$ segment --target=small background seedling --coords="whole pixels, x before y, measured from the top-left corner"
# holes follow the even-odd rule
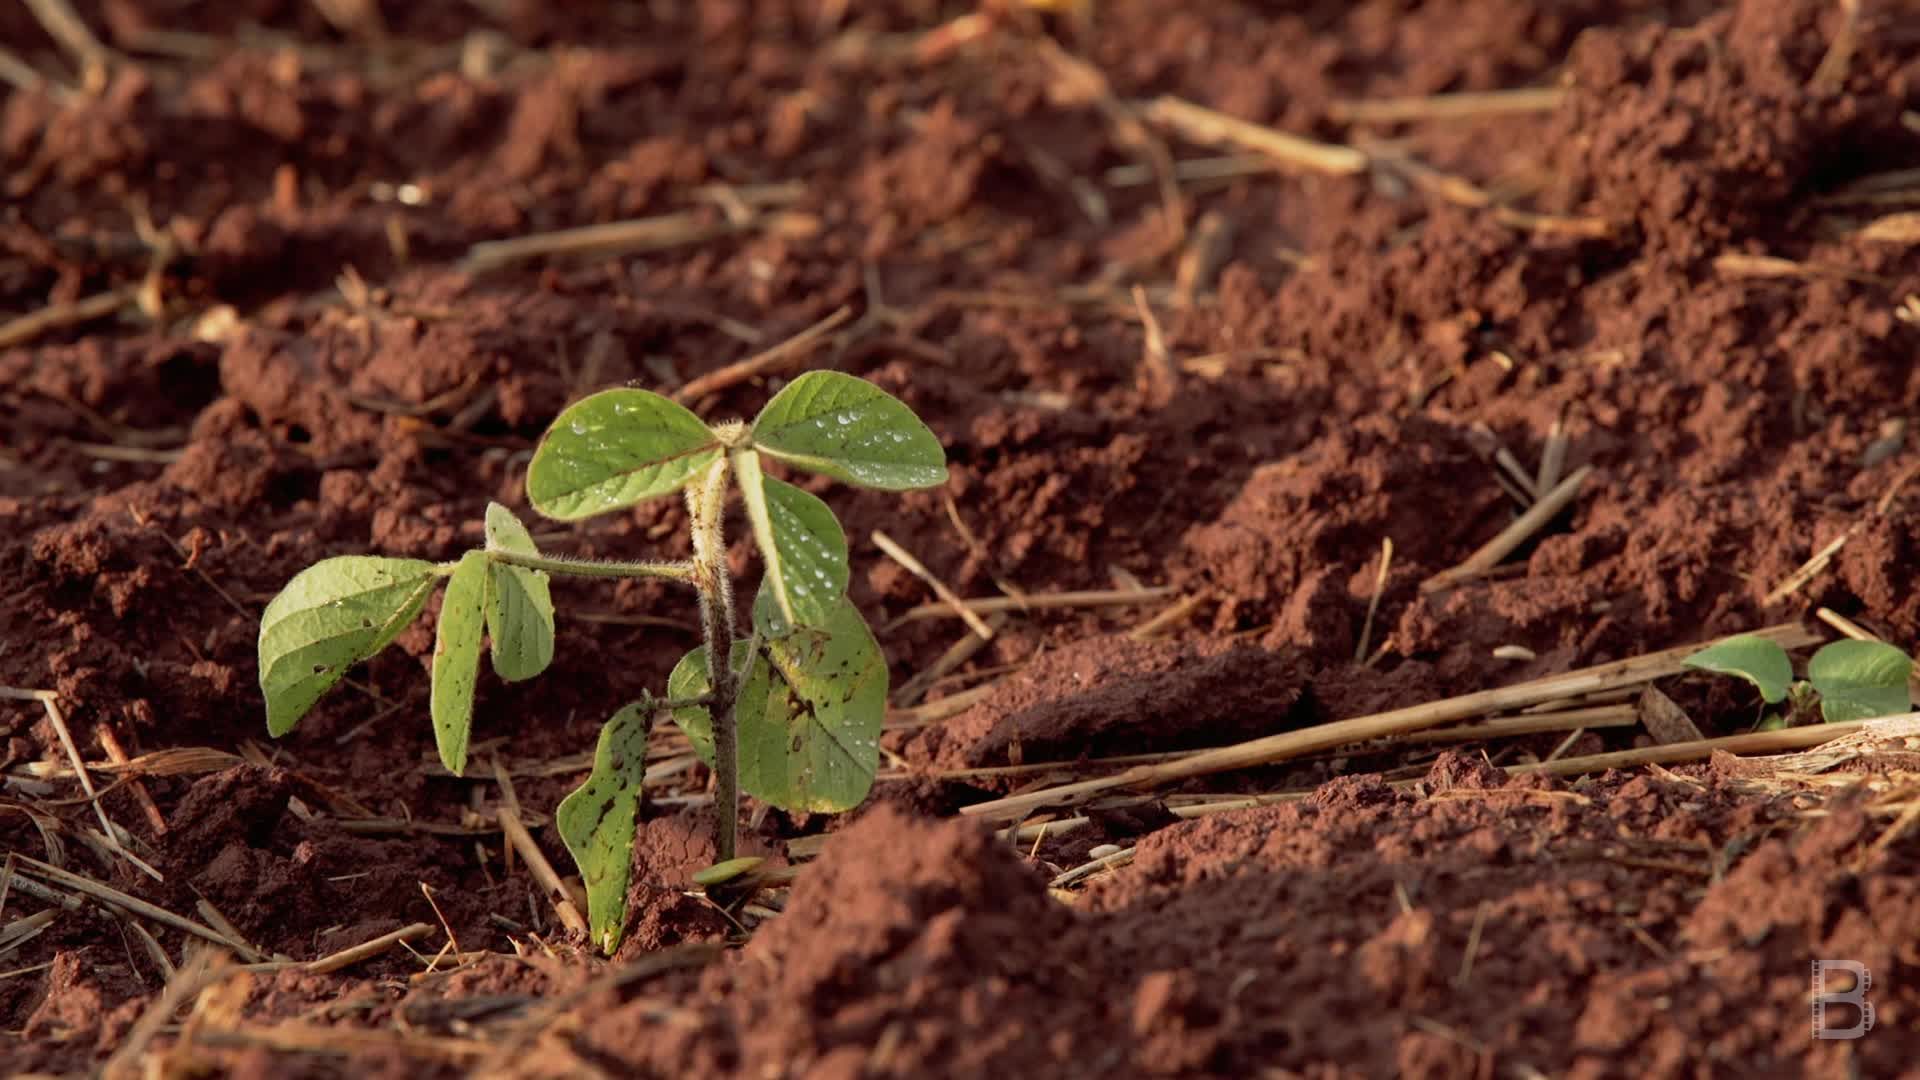
[[[693,552],[685,561],[596,562],[542,553],[513,513],[495,503],[486,510],[485,546],[446,563],[354,555],[328,559],[298,574],[266,608],[258,641],[260,676],[272,736],[286,735],[349,667],[378,653],[420,612],[437,582],[446,580],[431,671],[431,713],[440,759],[457,776],[465,769],[483,636],[497,674],[510,682],[540,674],[555,657],[555,633],[548,575],[663,579],[691,586],[698,596],[704,642],[676,664],[663,699],[644,694],[602,726],[588,780],[556,809],[556,826],[586,881],[592,936],[610,952],[619,942],[650,727],[657,712],[668,711],[715,775],[717,882],[745,871],[736,855],[739,790],[783,809],[832,812],[858,805],[874,782],[888,683],[888,667],[865,620],[845,595],[850,576],[847,541],[831,509],[818,497],[766,472],[764,458],[867,488],[902,490],[944,484],[948,473],[941,443],[904,404],[868,382],[837,372],[811,372],[789,383],[752,421],[710,425],[667,397],[631,387],[594,394],[565,409],[545,434],[529,465],[526,490],[533,509],[555,520],[578,520],[680,493],[688,502]],[[739,640],[724,524],[728,491],[738,488],[765,572],[751,610],[752,634]]]
[[[1790,657],[1777,642],[1754,635],[1730,637],[1688,657],[1684,662],[1687,667],[1743,678],[1756,687],[1766,705],[1788,704],[1785,712],[1762,717],[1761,728],[1791,726],[1813,720],[1816,708],[1820,718],[1831,723],[1893,715],[1911,709],[1910,679],[1914,661],[1898,648],[1881,642],[1852,640],[1832,642],[1818,650],[1808,661],[1806,680],[1795,682]]]

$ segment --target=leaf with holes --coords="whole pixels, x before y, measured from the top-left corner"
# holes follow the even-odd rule
[[[573,520],[623,508],[645,500],[675,493],[723,452],[716,434],[691,411],[663,396],[645,390],[622,388],[591,395],[563,411],[542,439],[529,466],[526,492],[535,510],[552,519]]]
[[[857,610],[844,597],[820,630],[766,642],[741,692],[738,706],[740,783],[745,792],[783,809],[834,812],[857,806],[870,789],[878,764],[877,742],[884,717],[888,670],[877,644]],[[686,655],[669,677],[669,697],[691,699],[710,690],[705,647]],[[713,763],[711,719],[704,706],[676,709],[674,717],[704,761]],[[749,662],[749,643],[741,642],[733,649],[736,672]]]
[[[1744,634],[1727,638],[1689,656],[1682,661],[1685,667],[1743,678],[1757,687],[1765,703],[1776,704],[1784,700],[1793,678],[1791,662],[1785,650],[1776,642],[1758,635]]]
[[[486,620],[493,669],[506,681],[520,681],[538,674],[549,666],[554,654],[554,611],[547,572],[490,561]],[[537,556],[538,550],[524,525],[505,507],[491,502],[485,514],[487,550]]]
[[[625,927],[626,899],[637,816],[642,797],[646,752],[654,705],[645,697],[620,709],[601,729],[589,779],[560,803],[554,821],[563,841],[581,872],[587,893],[591,937],[608,955],[616,950]]]
[[[732,456],[755,540],[763,561],[767,591],[779,613],[769,636],[783,636],[791,625],[817,626],[828,622],[846,591],[849,579],[848,548],[843,529],[825,502],[797,487],[763,473],[757,454],[747,450]]]
[[[433,564],[419,560],[346,555],[321,561],[296,575],[266,608],[257,644],[260,683],[267,707],[269,733],[276,737],[289,733],[318,700],[353,665],[379,653],[419,613],[438,578]]]
[[[483,551],[470,551],[459,561],[449,581],[440,614],[432,666],[430,706],[441,763],[456,776],[464,774],[488,589],[488,561]]]
[[[1909,680],[1914,662],[1897,647],[1876,641],[1843,640],[1828,644],[1816,652],[1808,663],[1808,679],[1819,694],[1822,716],[1829,723],[1868,719],[1907,712],[1911,707]]]
[[[769,402],[752,424],[753,446],[796,467],[869,488],[898,491],[944,484],[948,475],[944,450],[936,437],[906,405],[870,382],[837,372],[813,371],[798,377]]]

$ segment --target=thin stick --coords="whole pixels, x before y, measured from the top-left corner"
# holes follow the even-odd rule
[[[933,771],[925,773],[903,772],[896,775],[900,778],[923,776],[940,780],[961,780],[1022,777],[1052,772],[1073,771],[1081,772],[1124,765],[1168,761],[1190,756],[1197,751],[1168,751],[1076,760],[1027,763],[1016,765],[979,767]]]
[[[57,103],[64,104],[70,101],[75,94],[72,88],[43,74],[11,50],[0,45],[0,80],[24,92],[44,91]]]
[[[1210,598],[1206,593],[1194,593],[1179,599],[1128,632],[1128,636],[1135,640],[1149,640],[1160,635],[1164,630],[1190,618],[1194,611]]]
[[[1050,593],[1031,593],[1018,597],[993,597],[959,600],[960,607],[976,615],[1004,612],[1020,612],[1032,610],[1128,606],[1172,595],[1175,590],[1171,585],[1138,589],[1070,591]],[[943,602],[919,605],[902,614],[895,622],[917,621],[934,618],[954,617],[957,613],[952,605]]]
[[[173,973],[165,987],[142,1014],[101,1069],[103,1080],[118,1080],[144,1075],[138,1065],[150,1043],[172,1019],[182,1005],[228,974],[224,960],[217,952],[202,947],[194,950],[183,966]]]
[[[749,358],[730,364],[684,384],[672,396],[676,401],[689,402],[783,368],[798,360],[851,317],[851,308],[843,305],[820,321],[779,343]]]
[[[745,227],[730,221],[710,221],[698,212],[680,211],[650,217],[554,231],[496,241],[473,243],[459,268],[468,273],[480,273],[527,260],[550,256],[586,257],[650,252],[699,243],[741,231]]]
[[[1176,265],[1173,299],[1174,306],[1181,309],[1191,308],[1197,297],[1211,287],[1214,277],[1231,254],[1233,232],[1230,219],[1217,211],[1209,210],[1200,216]]]
[[[139,939],[150,960],[160,973],[163,981],[171,981],[177,973],[176,967],[164,949],[150,931],[139,921],[128,918],[122,924]]]
[[[228,937],[237,947],[236,951],[241,958],[249,962],[259,962],[266,959],[265,954],[246,941],[245,936],[217,907],[203,897],[196,899],[196,909],[207,924]]]
[[[1129,847],[1067,870],[1054,877],[1049,883],[1050,888],[1064,888],[1102,871],[1117,868],[1131,862],[1137,850],[1133,847]]]
[[[1733,753],[1765,754],[1807,749],[1859,730],[1865,721],[1820,724],[1707,739],[1695,742],[1662,745],[1507,767],[1508,772],[1517,775],[1538,774],[1564,776],[1652,764],[1666,764],[1707,759],[1717,750]]]
[[[263,1048],[284,1053],[301,1053],[335,1057],[376,1054],[461,1062],[484,1056],[490,1048],[484,1043],[445,1037],[343,1027],[314,1026],[300,1023],[284,1023],[273,1027],[201,1031],[197,1037],[198,1045],[214,1048],[242,1049]]]
[[[1850,619],[1826,607],[1820,607],[1815,613],[1816,618],[1837,630],[1845,636],[1854,640],[1878,642],[1884,640],[1876,634]]]
[[[17,855],[21,873],[35,875],[50,884],[55,884],[220,945],[237,953],[243,953],[246,947],[211,928],[81,875],[43,862],[29,856]]]
[[[128,286],[97,294],[74,301],[52,305],[0,324],[0,349],[24,344],[47,332],[91,321],[116,312],[134,299],[136,287]]]
[[[1546,758],[1545,762],[1552,762],[1560,758],[1586,731],[1586,727],[1578,727],[1568,733],[1565,737]]]
[[[1150,384],[1155,387],[1157,392],[1171,397],[1178,387],[1178,373],[1172,362],[1161,326],[1150,305],[1143,287],[1137,284],[1130,290],[1136,312],[1143,328],[1143,360]]]
[[[1380,601],[1386,585],[1393,556],[1393,544],[1390,537],[1383,537],[1380,561],[1375,581],[1363,621],[1363,625],[1356,648],[1354,662],[1358,664],[1364,663],[1369,650],[1373,626]]]
[[[1175,181],[1219,181],[1275,172],[1271,158],[1264,154],[1248,154],[1188,159],[1174,163],[1172,173]],[[1113,166],[1103,173],[1103,182],[1111,187],[1121,188],[1143,186],[1159,180],[1151,166],[1139,164]]]
[[[1225,145],[1263,153],[1281,165],[1295,169],[1339,175],[1349,175],[1364,171],[1369,165],[1368,155],[1351,147],[1325,143],[1283,133],[1272,128],[1242,120],[1167,94],[1140,107],[1141,115],[1150,122],[1171,129],[1184,138],[1205,145]]]
[[[526,829],[516,812],[509,806],[496,807],[496,817],[507,840],[525,863],[530,873],[546,892],[562,924],[569,930],[584,934],[588,931],[588,926],[559,876]]]
[[[1839,90],[1844,84],[1857,42],[1859,0],[1838,0],[1843,18],[1824,56],[1809,81],[1809,88],[1817,93],[1828,93]]]
[[[129,777],[129,786],[136,800],[141,806],[156,836],[164,836],[167,831],[167,822],[156,803],[138,776]],[[109,723],[102,722],[95,725],[95,735],[110,762],[123,768],[129,764],[130,759]]]
[[[1599,727],[1605,728],[1634,726],[1638,721],[1637,711],[1631,704],[1516,716],[1492,718],[1473,724],[1427,730],[1405,736],[1405,741],[1421,743],[1471,741]]]
[[[1413,121],[1450,120],[1550,111],[1558,107],[1564,96],[1560,88],[1544,87],[1492,91],[1443,93],[1426,96],[1364,100],[1336,100],[1328,106],[1328,117],[1338,123],[1392,123]]]
[[[1463,988],[1469,980],[1480,942],[1486,918],[1491,906],[1490,901],[1482,900],[1478,906],[1470,930],[1461,965],[1453,980],[1455,988]]]
[[[1434,575],[1421,584],[1422,592],[1432,592],[1451,587],[1485,574],[1572,503],[1594,468],[1590,464],[1575,471],[1498,534],[1456,567]]]
[[[885,721],[887,729],[896,730],[922,726],[965,711],[1000,689],[997,680],[940,699],[933,702],[909,708],[889,710]]]
[[[985,620],[918,559],[881,530],[875,529],[871,534],[872,542],[886,554],[928,585],[949,611],[959,616],[981,638],[990,641],[996,632]]]
[[[310,974],[326,974],[340,970],[379,955],[405,941],[411,941],[431,935],[437,929],[430,923],[415,923],[357,945],[346,948],[308,963],[303,969]]]
[[[51,38],[72,54],[86,72],[89,85],[102,82],[112,54],[99,40],[66,0],[24,0],[27,6]]]
[[[108,843],[130,863],[158,881],[165,881],[161,873],[127,850],[121,842],[119,831],[107,815],[89,773],[73,739],[54,692],[48,691],[25,691],[40,701],[59,740],[74,768],[79,782],[102,827]]]
[[[1153,788],[1194,777],[1264,765],[1339,746],[1413,732],[1480,715],[1510,711],[1534,703],[1647,682],[1683,671],[1682,661],[1702,646],[1689,645],[1595,666],[1512,686],[1467,694],[1435,702],[1276,734],[1206,751],[1168,763],[1136,767],[1113,776],[1054,787],[963,807],[960,814],[999,820],[1019,819],[1042,807],[1078,804],[1101,792],[1123,787]],[[1791,650],[1821,640],[1796,622],[1763,629],[1759,634]]]
[[[916,706],[937,681],[972,659],[991,640],[970,631],[952,644],[928,667],[911,678],[898,689],[894,699],[896,706],[907,707]],[[990,628],[997,633],[1009,621],[1004,613],[997,613],[987,621]]]
[[[1552,490],[1559,482],[1563,474],[1569,441],[1567,436],[1563,417],[1556,416],[1544,445],[1538,473],[1534,485],[1535,492],[1546,492]]]
[[[1776,605],[1796,592],[1824,570],[1843,547],[1853,538],[1859,527],[1858,522],[1840,533],[1773,589],[1762,601],[1764,606]]]

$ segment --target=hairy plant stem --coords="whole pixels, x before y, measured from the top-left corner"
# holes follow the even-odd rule
[[[724,456],[714,462],[699,482],[686,490],[693,540],[692,581],[699,592],[703,632],[706,643],[711,701],[707,704],[714,747],[715,796],[717,861],[726,862],[736,856],[738,821],[738,744],[737,703],[739,687],[732,670],[735,616],[723,524],[729,464]]]
[[[694,565],[688,561],[660,562],[603,561],[551,555],[532,555],[489,547],[486,556],[494,562],[563,575],[606,578],[658,578],[697,584]],[[435,568],[449,574],[457,563],[448,563]]]

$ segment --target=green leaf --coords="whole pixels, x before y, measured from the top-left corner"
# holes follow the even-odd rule
[[[486,619],[494,670],[506,681],[518,681],[537,675],[550,664],[554,654],[554,611],[547,572],[490,561]],[[486,514],[487,549],[533,556],[539,554],[530,534],[506,507],[490,502]]]
[[[877,745],[885,710],[888,669],[870,630],[851,603],[843,599],[821,632],[802,633],[766,643],[739,698],[740,786],[746,793],[783,809],[834,812],[854,807],[867,795],[878,765]],[[689,652],[669,678],[669,697],[695,697],[710,690],[705,647]],[[675,710],[674,719],[688,735],[697,753],[711,765],[713,758],[711,722],[706,708],[695,706]],[[734,670],[747,663],[749,642],[735,643]]]
[[[623,508],[645,500],[674,493],[719,456],[722,448],[714,432],[688,409],[662,396],[645,390],[623,388],[593,394],[564,410],[545,434],[529,466],[526,489],[533,508],[550,519],[573,520]]]
[[[1808,678],[1820,695],[1822,716],[1830,723],[1879,717],[1906,712],[1912,707],[1908,682],[1914,662],[1902,651],[1891,645],[1873,641],[1844,640],[1831,643],[1818,650],[1809,661]]]
[[[763,473],[757,454],[748,450],[732,457],[757,545],[765,567],[765,581],[783,624],[822,625],[830,619],[849,582],[848,549],[842,528],[827,504],[804,490]]]
[[[470,551],[462,557],[450,578],[440,614],[432,668],[430,706],[441,763],[455,775],[462,775],[466,760],[488,586],[488,561],[483,551]]]
[[[586,888],[592,937],[608,955],[615,951],[623,934],[630,866],[645,769],[646,750],[654,704],[645,697],[620,709],[601,729],[590,777],[560,803],[555,813],[555,825],[581,873]]]
[[[869,382],[837,372],[815,370],[797,378],[770,401],[755,420],[751,436],[756,447],[795,466],[861,486],[887,490],[903,490],[944,484],[948,475],[944,451],[936,437],[905,404]]]
[[[419,612],[437,580],[434,564],[419,560],[356,556],[325,559],[294,576],[263,613],[257,647],[260,683],[267,706],[269,734],[277,738],[292,730],[323,694],[353,665],[374,655],[389,644]]]
[[[1737,676],[1747,680],[1758,688],[1764,701],[1769,704],[1776,704],[1784,700],[1793,677],[1790,659],[1783,647],[1770,639],[1750,634],[1742,634],[1727,638],[1687,657],[1683,662],[1684,666],[1706,671]]]

